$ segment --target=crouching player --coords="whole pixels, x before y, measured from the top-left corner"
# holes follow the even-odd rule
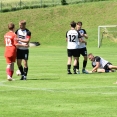
[[[106,60],[101,57],[97,56],[94,56],[91,52],[89,55],[88,53],[88,58],[91,62],[92,60],[92,65],[93,69],[90,71],[88,72],[91,73],[96,72],[100,73],[104,73],[113,72],[116,70],[117,70],[117,66],[112,65],[112,63],[110,63],[110,62]]]

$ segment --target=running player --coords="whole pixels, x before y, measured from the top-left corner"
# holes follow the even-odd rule
[[[18,44],[16,38],[16,34],[14,32],[15,25],[13,23],[9,23],[8,26],[9,32],[8,32],[4,35],[5,47],[6,45],[5,49],[5,53],[4,54],[6,59],[7,65],[6,70],[7,76],[7,78],[10,82],[12,79],[12,78],[14,71],[14,63],[16,59],[16,46],[19,47],[23,45]],[[28,46],[26,45],[25,45],[23,46]]]
[[[27,79],[28,67],[28,59],[29,51],[28,47],[18,47],[17,50],[17,64],[19,69],[21,73],[21,79],[19,80],[26,80]],[[15,32],[19,39],[18,38],[18,43],[22,44],[23,45],[27,44],[26,45],[29,43],[31,37],[31,33],[26,27],[26,22],[27,21],[23,20],[19,22],[19,26],[20,28]],[[22,60],[23,60],[24,66],[23,68],[22,64]]]
[[[75,30],[76,24],[73,20],[70,25],[71,27],[72,28],[68,31],[66,33],[67,49],[68,58],[67,67],[68,74],[72,74],[70,68],[71,70],[72,55],[74,58],[74,62],[73,67],[74,65],[73,69],[75,75],[76,74],[76,70],[78,55],[78,45],[81,41],[81,43],[85,43],[85,41],[81,40],[81,36],[80,36],[79,32],[78,32]]]
[[[93,62],[92,63],[93,70],[92,68],[91,72],[101,72],[99,73],[108,72],[114,72],[113,68],[114,69],[117,70],[117,66],[112,65],[112,63],[110,63],[110,62],[106,60],[101,57],[97,56],[94,56],[91,52],[89,55],[88,53],[88,59]]]
[[[79,48],[78,46],[79,50],[79,56],[80,58],[80,54],[84,57],[82,71],[82,73],[89,73],[85,70],[87,63],[87,52],[86,43],[80,43]],[[87,33],[85,29],[82,29],[82,22],[79,21],[77,24],[77,28],[76,26],[78,32],[80,33],[82,40],[88,39],[88,37]],[[77,71],[78,69],[77,73],[80,74],[79,67],[79,59],[78,57],[77,67]]]

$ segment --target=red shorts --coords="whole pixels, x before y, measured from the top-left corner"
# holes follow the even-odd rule
[[[16,58],[16,56],[11,56],[13,57],[4,57],[6,58],[6,62],[9,63],[7,64],[15,62]]]

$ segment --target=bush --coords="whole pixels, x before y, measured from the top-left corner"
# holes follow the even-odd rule
[[[63,5],[67,5],[69,4],[65,1],[67,0],[61,0],[61,4]]]

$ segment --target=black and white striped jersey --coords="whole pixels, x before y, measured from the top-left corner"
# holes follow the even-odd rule
[[[23,29],[20,29],[16,30],[15,34],[16,34],[18,38],[24,39],[24,40],[31,37],[31,33],[28,29],[22,30]],[[29,48],[27,47],[28,48],[24,47],[18,47],[18,49],[20,49],[25,50]],[[17,42],[23,45],[24,44],[26,44],[26,43],[19,41]]]
[[[92,66],[95,67],[96,66],[96,62],[99,62],[100,64],[99,68],[104,68],[104,67],[108,62],[108,61],[98,56],[95,56],[93,63],[92,61]]]
[[[86,30],[85,29],[81,29],[77,31],[81,34],[87,34]],[[86,47],[85,43],[80,43],[79,48],[85,48]],[[86,39],[84,37],[80,37],[84,40]]]

